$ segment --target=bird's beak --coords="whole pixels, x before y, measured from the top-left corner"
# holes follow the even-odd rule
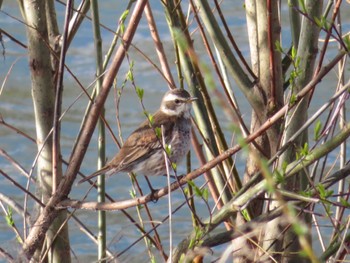
[[[188,103],[192,103],[194,101],[199,99],[196,97],[190,97],[186,102]]]

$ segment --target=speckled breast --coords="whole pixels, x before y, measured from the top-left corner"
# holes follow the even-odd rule
[[[181,118],[181,120],[175,125],[173,133],[171,142],[169,143],[171,146],[171,154],[170,158],[173,163],[177,163],[177,164],[185,157],[188,152],[190,148],[191,140],[191,120],[188,118]]]

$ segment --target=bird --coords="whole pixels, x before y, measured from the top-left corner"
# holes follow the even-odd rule
[[[121,172],[126,172],[141,173],[146,176],[160,176],[166,174],[166,166],[164,156],[164,148],[162,144],[162,140],[156,131],[162,129],[165,143],[168,147],[168,155],[171,162],[177,164],[184,158],[190,149],[191,135],[191,103],[198,98],[191,96],[185,89],[172,89],[165,93],[162,99],[160,107],[152,116],[152,122],[148,119],[143,122],[136,130],[132,132],[123,145],[120,150],[104,167],[79,181],[78,184],[82,183],[102,174],[109,176]]]

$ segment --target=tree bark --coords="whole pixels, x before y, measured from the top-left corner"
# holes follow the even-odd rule
[[[38,194],[40,194],[43,204],[47,203],[52,194],[52,139],[51,130],[53,125],[55,93],[53,71],[51,65],[47,25],[46,20],[46,16],[45,1],[24,1],[24,12],[27,25],[29,64],[31,73],[32,91],[32,97],[34,106],[37,141],[37,146],[39,154],[37,165],[39,188]],[[70,248],[68,230],[68,226],[65,222],[66,216],[66,211],[60,211],[57,216],[50,226],[46,234],[46,244],[49,251],[47,260],[50,262],[70,262]],[[62,176],[61,162],[57,164],[59,173]],[[42,248],[38,247],[38,251],[42,251]]]

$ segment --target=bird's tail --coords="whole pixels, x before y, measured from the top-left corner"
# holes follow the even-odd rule
[[[87,176],[79,181],[78,180],[78,184],[80,184],[93,178],[102,174],[103,174],[107,173],[108,175],[108,170],[109,172],[110,168],[107,164],[107,166],[105,166],[101,169],[88,176]]]

